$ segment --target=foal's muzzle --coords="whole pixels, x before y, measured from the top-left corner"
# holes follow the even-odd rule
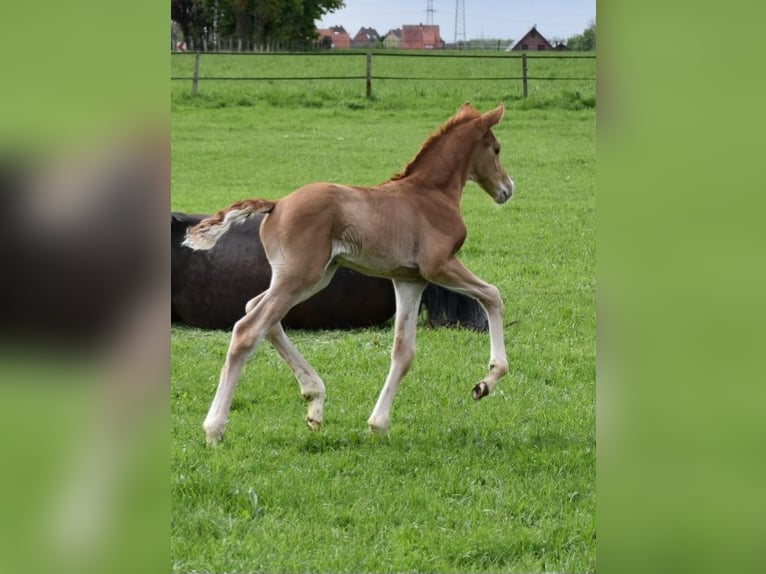
[[[514,192],[515,186],[513,180],[509,177],[506,182],[502,183],[497,191],[495,198],[496,203],[502,204],[509,200],[512,196]]]

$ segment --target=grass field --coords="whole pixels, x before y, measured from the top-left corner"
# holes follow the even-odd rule
[[[484,111],[504,100],[509,109],[495,133],[503,145],[503,162],[517,184],[517,194],[510,203],[498,207],[473,183],[466,188],[462,209],[470,232],[460,257],[471,270],[499,287],[506,303],[506,340],[511,370],[492,395],[477,403],[470,399],[471,386],[483,376],[490,353],[487,334],[421,327],[418,334],[418,355],[397,396],[388,437],[371,436],[365,425],[388,369],[391,326],[356,331],[292,332],[290,337],[327,384],[325,423],[320,433],[310,433],[303,422],[305,407],[291,373],[268,344],[260,347],[247,366],[235,398],[225,442],[218,450],[206,446],[201,428],[228,345],[229,333],[173,327],[172,340],[171,568],[176,572],[583,572],[595,570],[595,87],[558,82],[540,83],[527,101],[520,98],[520,87],[477,82],[381,82],[374,99],[365,99],[363,80],[316,83],[206,83],[197,98],[190,97],[188,82],[172,82],[172,208],[207,213],[244,197],[279,197],[312,180],[375,185],[404,167],[427,137],[467,99]],[[281,74],[301,75],[300,65],[316,70],[323,57],[281,62]],[[173,57],[173,75],[181,75],[188,60]]]
[[[191,97],[191,80],[172,81],[174,102],[193,102],[196,106],[218,107],[229,105],[247,106],[265,102],[274,107],[301,107],[318,108],[326,106],[353,109],[409,109],[420,106],[454,108],[456,102],[470,94],[472,100],[503,101],[520,109],[540,108],[577,109],[593,108],[595,104],[595,82],[591,80],[568,80],[564,78],[595,78],[595,59],[588,57],[559,58],[557,54],[536,54],[527,61],[529,78],[558,78],[551,81],[531,79],[528,84],[529,98],[523,99],[521,58],[489,52],[486,58],[425,57],[422,52],[415,54],[385,52],[374,55],[372,67],[373,79],[371,101],[365,97],[366,56],[361,51],[337,55],[256,55],[202,54],[200,62],[200,77],[249,78],[294,77],[349,77],[353,79],[328,81],[324,80],[248,80],[236,81],[200,80],[198,97]],[[172,76],[188,78],[193,76],[194,54],[172,55]],[[404,77],[418,79],[409,81],[382,79],[377,78]],[[512,78],[516,79],[483,80],[474,82],[472,78]]]

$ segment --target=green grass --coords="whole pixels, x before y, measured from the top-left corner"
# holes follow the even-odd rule
[[[214,450],[205,445],[201,424],[214,393],[230,334],[174,326],[172,333],[172,570],[179,572],[508,572],[593,571],[595,562],[595,118],[593,107],[532,106],[511,98],[507,115],[495,131],[503,146],[503,162],[517,184],[517,196],[505,206],[496,206],[474,183],[466,187],[462,208],[470,232],[460,256],[469,268],[499,287],[506,303],[506,340],[511,370],[492,395],[477,403],[470,399],[471,386],[483,376],[489,356],[488,335],[458,330],[420,328],[417,355],[394,403],[389,436],[372,436],[365,425],[388,370],[391,326],[355,331],[289,333],[296,345],[324,379],[328,392],[323,429],[318,433],[308,432],[303,421],[306,408],[290,371],[266,343],[247,365],[235,398],[224,446]],[[369,103],[330,82],[321,106],[306,109],[297,100],[279,103],[241,84],[225,84],[211,97],[190,98],[174,83],[172,98],[172,208],[207,213],[244,197],[279,197],[308,182],[318,180],[375,185],[404,167],[428,136],[467,99],[486,111],[505,95],[469,82],[447,88],[424,84],[425,97],[380,95]],[[540,100],[565,102],[566,87],[552,82]],[[297,86],[280,87],[297,99]]]

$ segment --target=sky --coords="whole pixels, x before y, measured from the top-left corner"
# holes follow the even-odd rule
[[[596,0],[463,0],[465,8],[465,27],[466,39],[493,38],[519,40],[534,24],[542,35],[548,39],[566,39],[571,36],[582,33],[596,18]],[[352,38],[362,26],[375,28],[382,36],[390,29],[400,27],[404,24],[426,24],[428,0],[345,0],[346,7],[324,17],[318,24],[319,29],[342,24]],[[447,42],[454,42],[456,0],[433,0],[433,23],[439,25],[442,38]]]

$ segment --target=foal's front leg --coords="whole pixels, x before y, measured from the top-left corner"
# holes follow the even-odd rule
[[[452,290],[472,297],[480,303],[487,313],[490,339],[490,353],[489,370],[485,377],[472,388],[472,399],[478,400],[491,393],[496,386],[498,381],[508,372],[508,361],[505,348],[503,325],[504,305],[498,289],[494,286],[484,281],[472,273],[457,258],[453,257],[438,269],[428,274],[427,279],[432,282]]]
[[[373,432],[384,432],[388,431],[391,407],[400,382],[409,369],[415,354],[415,340],[420,300],[427,283],[423,282],[407,282],[394,280],[396,304],[395,333],[391,356],[392,358],[389,373],[372,413],[368,421],[368,425]]]

